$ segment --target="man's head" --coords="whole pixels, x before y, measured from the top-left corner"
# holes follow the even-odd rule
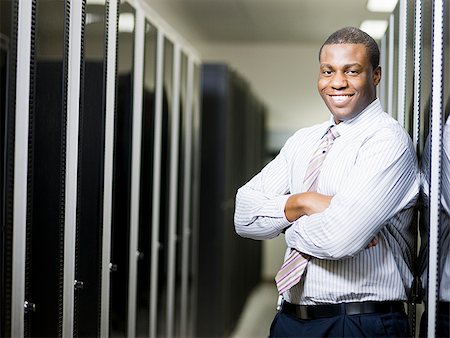
[[[331,34],[323,44],[319,52],[319,61],[322,50],[325,45],[340,44],[361,44],[366,47],[370,62],[374,70],[379,66],[380,54],[379,50],[378,45],[374,39],[369,35],[363,31],[357,28],[353,27],[345,27]]]
[[[334,115],[336,123],[354,118],[356,116],[376,98],[376,88],[381,78],[381,69],[379,65],[379,50],[376,42],[366,33],[356,28],[348,27],[337,31],[330,36],[321,47],[319,55],[320,67],[320,73],[318,81],[318,88],[319,92],[330,111]]]

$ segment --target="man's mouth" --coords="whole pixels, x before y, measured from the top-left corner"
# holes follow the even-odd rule
[[[334,103],[339,104],[345,103],[348,100],[354,95],[352,94],[348,94],[346,95],[329,95],[330,98]]]

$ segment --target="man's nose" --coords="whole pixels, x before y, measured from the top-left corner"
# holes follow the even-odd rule
[[[341,72],[336,72],[333,77],[331,82],[331,86],[335,89],[341,89],[346,87],[347,85],[347,80],[345,76],[346,75]]]

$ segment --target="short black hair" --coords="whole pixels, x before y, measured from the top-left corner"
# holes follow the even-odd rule
[[[380,54],[378,45],[374,39],[370,35],[359,29],[354,27],[347,27],[340,29],[330,35],[320,48],[319,55],[319,61],[322,50],[325,45],[338,44],[363,44],[366,48],[371,64],[374,69],[379,66]]]

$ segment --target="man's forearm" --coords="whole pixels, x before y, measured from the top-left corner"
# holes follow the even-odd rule
[[[285,214],[288,221],[293,222],[299,218],[305,215],[309,215],[322,212],[329,206],[332,198],[332,196],[320,194],[316,192],[306,192],[302,193],[294,194],[289,197],[285,206]]]

